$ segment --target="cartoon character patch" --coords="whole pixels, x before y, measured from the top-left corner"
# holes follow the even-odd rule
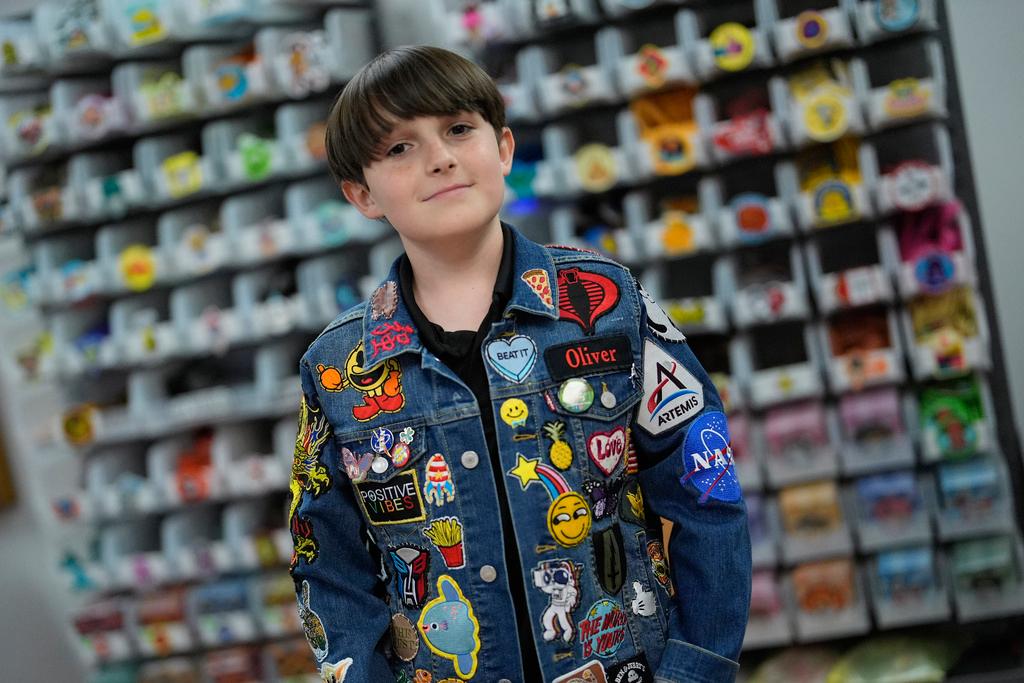
[[[558,559],[540,562],[532,572],[534,586],[548,596],[549,602],[542,614],[541,620],[544,630],[542,636],[546,643],[558,638],[567,643],[574,638],[573,611],[578,607],[580,594],[579,581],[582,565],[565,559]]]
[[[527,459],[521,454],[517,454],[518,460],[517,465],[507,472],[508,476],[518,479],[523,491],[534,482],[540,482],[548,493],[552,501],[548,511],[547,522],[549,532],[558,543],[565,547],[575,547],[584,541],[590,532],[592,516],[585,500],[579,493],[571,490],[562,475],[548,465],[541,464],[539,458]]]
[[[327,656],[329,647],[326,631],[320,618],[310,606],[310,587],[308,581],[303,580],[301,590],[301,600],[298,609],[305,637],[311,648],[318,663],[322,662]]]
[[[363,404],[355,406],[351,412],[356,421],[366,422],[375,418],[384,413],[398,413],[405,405],[405,397],[401,382],[402,372],[399,361],[393,358],[389,358],[374,366],[367,368],[363,344],[361,341],[350,353],[346,360],[344,374],[332,366],[317,365],[321,384],[327,391],[336,392],[342,391],[350,386],[363,394]]]
[[[351,656],[333,664],[325,663],[321,666],[320,676],[323,683],[344,683],[349,669],[353,661]]]
[[[527,404],[520,399],[516,398],[504,400],[500,408],[499,413],[501,418],[506,424],[514,429],[525,425],[529,415],[529,410]]]
[[[389,547],[389,552],[395,571],[396,584],[398,588],[402,604],[407,608],[414,609],[421,607],[426,597],[428,585],[428,574],[430,554],[426,549],[410,545],[404,545],[396,547]]]
[[[428,461],[426,468],[426,482],[424,486],[424,497],[427,503],[432,503],[438,507],[442,507],[447,502],[453,502],[455,495],[455,489],[450,468],[441,453],[434,453]]]
[[[734,471],[732,453],[726,415],[717,411],[711,411],[698,417],[690,427],[685,438],[683,456],[686,473],[680,480],[685,486],[688,482],[702,492],[698,502],[703,503],[710,497],[727,502],[735,502],[741,499],[741,489]]]
[[[559,313],[562,320],[566,320],[577,323],[586,335],[594,335],[595,325],[598,319],[614,309],[619,300],[619,288],[613,280],[603,275],[574,268],[558,270]]]
[[[430,650],[438,656],[452,661],[457,675],[463,678],[471,678],[475,675],[478,663],[477,656],[481,645],[479,637],[479,623],[474,613],[472,606],[455,580],[447,574],[442,574],[437,581],[438,596],[428,602],[422,611],[417,622],[419,631]]]
[[[319,457],[325,444],[332,433],[326,417],[320,408],[310,405],[303,395],[300,405],[299,423],[294,452],[291,477],[289,487],[291,498],[288,520],[290,523],[300,502],[301,496],[304,491],[312,494],[315,499],[331,487],[331,479],[326,467],[319,462]]]

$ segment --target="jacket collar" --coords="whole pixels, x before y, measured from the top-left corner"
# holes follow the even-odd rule
[[[402,298],[398,269],[400,259],[395,259],[387,276],[373,292],[364,312],[362,334],[365,362],[369,368],[403,352],[422,353],[423,344],[408,307]],[[512,294],[506,307],[505,316],[512,310],[519,310],[554,319],[558,318],[557,284],[555,267],[551,256],[544,247],[528,239],[512,226],[508,226],[514,245]]]

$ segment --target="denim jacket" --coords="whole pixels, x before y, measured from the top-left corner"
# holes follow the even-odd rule
[[[520,648],[535,647],[546,681],[672,681],[733,681],[748,616],[751,562],[745,507],[732,465],[727,423],[715,388],[672,322],[623,266],[591,252],[535,244],[514,230],[515,287],[502,319],[493,325],[483,345],[502,471],[491,467],[478,407],[471,391],[421,343],[400,295],[395,267],[367,302],[337,317],[311,345],[300,362],[303,397],[290,490],[289,524],[294,544],[292,568],[303,626],[325,682],[521,681]],[[501,535],[514,534],[521,556],[533,643],[519,643]],[[514,529],[502,529],[496,487],[505,487]],[[667,555],[660,517],[673,523]]]

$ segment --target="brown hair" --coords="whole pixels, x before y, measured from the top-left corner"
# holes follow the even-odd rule
[[[492,79],[476,64],[450,51],[430,46],[403,46],[383,52],[363,67],[344,88],[334,103],[328,117],[326,135],[326,150],[330,170],[337,183],[347,180],[365,184],[363,168],[383,157],[382,139],[390,133],[397,121],[424,116],[444,116],[466,111],[477,112],[500,134],[506,123],[504,101]]]

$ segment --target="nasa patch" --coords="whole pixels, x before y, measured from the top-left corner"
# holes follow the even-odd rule
[[[685,438],[683,455],[686,474],[679,479],[683,485],[692,484],[702,493],[698,501],[703,504],[710,497],[726,502],[738,502],[741,498],[741,489],[735,474],[726,415],[717,411],[711,411],[700,416],[691,424]]]
[[[643,397],[638,409],[637,420],[638,425],[654,436],[670,430],[682,424],[699,413],[704,408],[704,395],[702,383],[688,371],[682,363],[669,355],[649,339],[645,339],[643,357]]]

